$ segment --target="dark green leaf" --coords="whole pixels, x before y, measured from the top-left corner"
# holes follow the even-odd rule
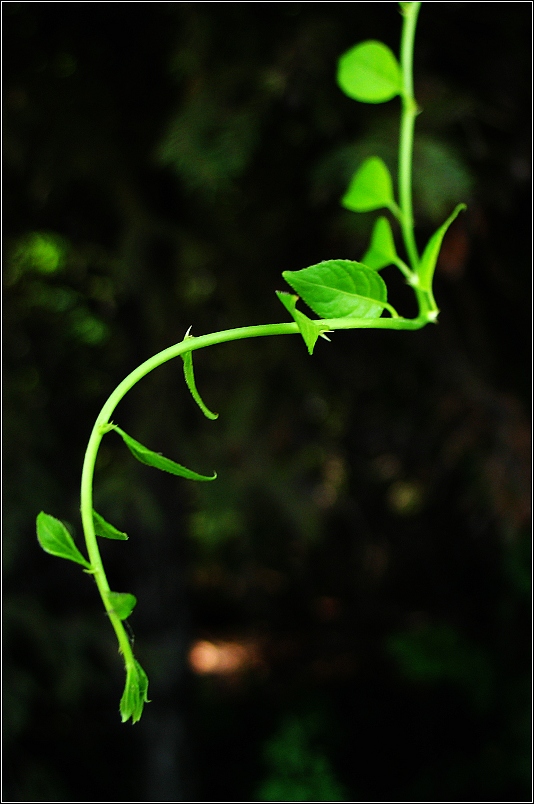
[[[395,263],[397,256],[391,227],[387,218],[383,217],[379,217],[374,226],[369,249],[362,258],[362,263],[371,268],[379,270],[388,265]]]
[[[383,160],[378,157],[370,157],[364,161],[353,177],[346,193],[340,203],[346,208],[352,211],[361,212],[371,211],[382,208],[396,209],[393,193],[393,187],[390,173]]]
[[[283,272],[283,277],[304,300],[315,313],[325,319],[346,317],[363,318],[378,318],[387,304],[387,291],[385,283],[377,272],[357,262],[348,260],[329,260],[296,272],[288,271]]]
[[[196,386],[193,367],[192,352],[190,351],[182,354],[182,357],[184,365],[184,374],[187,385],[196,403],[207,418],[214,420],[218,418],[219,413],[214,413],[208,409],[199,394]]]
[[[308,349],[310,355],[312,354],[317,340],[319,336],[325,337],[324,333],[327,331],[300,311],[296,309],[296,304],[298,296],[284,292],[276,291],[277,295],[279,299],[290,313],[297,324]]]
[[[103,517],[93,510],[93,522],[96,535],[102,537],[115,540],[128,540],[128,537],[126,533],[122,532],[106,521]]]
[[[137,600],[135,596],[129,593],[119,593],[110,591],[107,595],[109,601],[112,606],[114,611],[121,621],[128,618],[132,612],[137,602]]]
[[[91,570],[91,565],[82,555],[74,543],[72,537],[63,523],[59,520],[41,511],[37,517],[37,538],[43,550],[52,555],[64,558],[75,562]]]
[[[466,205],[462,203],[457,205],[449,217],[444,223],[430,238],[420,260],[417,272],[421,289],[427,291],[431,290],[432,286],[433,276],[443,238],[448,228],[462,210],[466,209]]]
[[[210,481],[216,479],[216,473],[211,476],[206,476],[195,472],[161,455],[150,450],[132,438],[114,424],[113,429],[122,437],[126,445],[135,458],[142,463],[177,476],[183,477],[188,479],[202,481]]]
[[[337,80],[343,92],[350,97],[361,102],[374,103],[381,103],[389,100],[402,92],[402,74],[398,61],[390,48],[380,41],[370,40],[356,45],[339,58]]]

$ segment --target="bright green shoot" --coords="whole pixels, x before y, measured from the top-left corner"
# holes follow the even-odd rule
[[[183,340],[150,358],[128,375],[112,393],[100,411],[90,436],[83,465],[81,485],[81,516],[88,558],[81,555],[64,523],[42,511],[37,518],[37,534],[40,545],[46,552],[78,563],[93,577],[116,635],[125,666],[126,682],[120,705],[121,720],[138,722],[148,698],[148,678],[135,658],[124,622],[131,614],[137,601],[133,594],[111,591],[103,565],[96,537],[127,541],[127,535],[109,523],[93,509],[93,479],[98,451],[103,437],[114,430],[138,462],[193,481],[210,482],[216,480],[216,473],[204,474],[189,469],[140,444],[111,421],[115,408],[129,390],[153,369],[178,356],[182,356],[185,380],[193,398],[208,419],[218,418],[204,403],[196,387],[193,369],[192,352],[205,347],[235,340],[273,335],[301,334],[311,355],[319,337],[329,340],[327,333],[340,329],[375,328],[413,331],[436,321],[439,312],[432,292],[433,276],[444,234],[465,205],[460,203],[430,239],[419,258],[414,233],[411,181],[414,124],[418,109],[413,93],[412,65],[415,29],[421,2],[402,2],[400,6],[403,20],[399,61],[390,49],[381,42],[369,41],[357,45],[339,58],[338,83],[344,94],[360,102],[384,103],[400,95],[401,113],[399,148],[398,198],[395,199],[391,175],[383,161],[377,157],[368,158],[355,173],[341,204],[356,213],[387,209],[400,225],[406,258],[398,255],[389,219],[383,215],[376,220],[369,247],[361,261],[333,259],[296,271],[285,271],[282,276],[296,293],[278,292],[278,297],[292,318],[292,322],[238,328],[196,337],[187,332]],[[379,271],[390,264],[396,266],[414,291],[418,305],[418,315],[412,319],[402,317],[387,301],[387,289]],[[319,318],[314,320],[297,308],[299,296]]]

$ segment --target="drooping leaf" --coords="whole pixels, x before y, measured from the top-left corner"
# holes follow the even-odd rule
[[[457,205],[455,209],[443,224],[430,238],[420,260],[417,272],[421,289],[427,291],[431,290],[432,286],[433,276],[443,238],[448,228],[462,210],[466,209],[466,205],[463,203]]]
[[[161,455],[150,450],[139,442],[132,438],[116,425],[113,425],[113,429],[121,436],[129,450],[134,456],[140,462],[171,474],[193,480],[204,481],[210,481],[216,479],[216,473],[211,476],[206,476],[195,472]]]
[[[282,275],[291,287],[300,295],[313,311],[324,319],[348,317],[363,318],[379,318],[384,308],[390,309],[387,303],[387,291],[385,283],[377,272],[358,262],[347,260],[329,260],[296,272],[286,270]]]
[[[128,540],[128,537],[126,533],[120,531],[108,522],[99,514],[93,509],[93,522],[96,535],[102,537],[115,540]]]
[[[391,227],[387,218],[380,216],[374,225],[370,247],[362,258],[362,262],[367,266],[376,270],[380,269],[396,262],[397,256]]]
[[[82,565],[87,569],[91,569],[91,565],[83,556],[76,546],[71,535],[63,523],[54,517],[41,511],[37,517],[37,538],[43,550],[52,555],[70,560]]]
[[[353,47],[340,57],[338,64],[337,82],[340,87],[345,94],[358,101],[370,103],[380,103],[388,101],[402,92],[402,75],[399,63],[390,48],[380,41],[368,40]]]
[[[143,711],[144,703],[149,702],[147,695],[148,685],[148,679],[146,674],[140,664],[134,659],[134,666],[128,666],[126,673],[126,681],[124,690],[120,704],[120,712],[123,724],[131,717],[133,724],[140,720]]]
[[[137,660],[134,660],[139,676],[139,685],[140,697],[143,703],[150,702],[147,696],[148,686],[148,679],[147,675]]]
[[[354,175],[347,190],[340,203],[349,210],[359,212],[367,212],[386,207],[396,212],[396,206],[393,195],[393,188],[391,176],[389,170],[381,158],[373,156],[365,160]]]
[[[326,330],[320,327],[318,323],[310,319],[303,313],[295,308],[298,296],[285,292],[276,291],[276,293],[279,299],[283,304],[292,316],[297,324],[307,347],[310,355],[313,354],[314,347],[319,336],[325,337]]]
[[[197,389],[194,376],[192,353],[193,352],[189,351],[181,354],[184,365],[184,374],[187,385],[193,398],[205,416],[209,419],[213,420],[217,419],[219,414],[211,412],[203,401]]]
[[[109,591],[107,595],[109,601],[120,620],[124,620],[128,618],[132,612],[137,602],[136,598],[133,594],[127,593],[119,593]]]

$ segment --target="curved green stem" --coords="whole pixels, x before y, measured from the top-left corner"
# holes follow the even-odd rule
[[[129,639],[123,624],[115,612],[108,598],[110,588],[103,566],[93,522],[93,480],[96,460],[99,447],[104,434],[109,431],[110,419],[119,402],[134,385],[151,371],[166,362],[187,352],[213,345],[243,339],[273,335],[299,334],[300,330],[295,322],[288,323],[261,325],[237,328],[197,337],[189,337],[153,356],[136,368],[116,387],[103,406],[97,418],[91,433],[86,451],[83,465],[81,487],[81,511],[84,534],[92,572],[107,613],[117,636],[120,651],[123,655],[127,669],[134,666],[134,658]],[[414,319],[396,318],[362,319],[346,318],[325,320],[319,322],[326,330],[364,328],[371,328],[401,330],[415,330],[422,327],[432,319],[428,316],[422,315]]]
[[[138,447],[144,448],[112,424],[111,418],[117,406],[131,388],[152,370],[174,358],[186,355],[184,362],[186,381],[197,403],[209,418],[217,418],[205,406],[196,391],[189,352],[205,347],[232,341],[265,336],[301,334],[311,354],[319,336],[337,330],[366,329],[416,330],[436,321],[439,312],[431,288],[435,254],[433,250],[425,262],[426,249],[421,267],[415,239],[412,203],[412,167],[414,124],[418,111],[413,92],[413,54],[415,30],[421,2],[404,2],[400,4],[404,19],[401,39],[400,60],[402,76],[402,110],[400,131],[398,184],[399,206],[393,201],[388,207],[399,221],[410,266],[395,255],[393,261],[413,288],[419,307],[418,317],[411,319],[402,318],[386,301],[377,302],[392,315],[384,318],[339,318],[311,321],[294,307],[298,296],[279,292],[278,297],[296,320],[289,323],[271,324],[235,328],[197,337],[186,334],[183,340],[151,357],[136,368],[116,387],[104,404],[92,429],[84,458],[81,482],[81,517],[90,566],[86,571],[93,575],[105,608],[118,640],[119,650],[124,659],[127,677],[121,707],[123,722],[132,716],[132,723],[140,719],[147,693],[148,678],[134,657],[129,637],[119,613],[115,610],[110,588],[103,565],[95,529],[93,506],[93,482],[98,451],[104,434],[113,429]],[[459,211],[460,205],[430,242],[432,249],[439,248],[444,231]],[[317,306],[319,310],[344,310],[343,306]],[[214,478],[197,475],[196,479],[209,480]],[[179,471],[185,468],[174,464]]]
[[[81,513],[85,540],[93,575],[106,610],[117,637],[120,651],[124,657],[127,673],[135,671],[136,664],[128,635],[109,598],[110,587],[103,566],[93,522],[93,480],[97,455],[103,435],[110,430],[110,421],[115,408],[130,389],[151,371],[164,363],[189,351],[231,341],[264,336],[298,334],[300,330],[296,322],[236,328],[198,337],[188,337],[148,359],[129,374],[114,390],[101,409],[90,436],[84,459],[81,486]],[[371,319],[342,318],[318,321],[324,332],[342,329],[368,328],[402,330],[416,330],[435,320],[438,311],[431,291],[423,291],[413,281],[419,260],[413,229],[411,182],[411,170],[414,125],[417,109],[413,93],[412,66],[415,29],[420,2],[401,4],[404,20],[401,43],[401,63],[403,82],[399,161],[399,191],[400,209],[394,209],[400,220],[405,245],[414,273],[399,259],[399,267],[413,285],[419,306],[419,315],[413,319],[399,317]]]
[[[413,91],[413,61],[414,41],[416,25],[421,3],[417,2],[401,3],[403,18],[403,25],[401,38],[400,59],[403,83],[402,100],[402,109],[399,146],[399,171],[398,178],[400,207],[402,212],[402,217],[400,221],[403,238],[406,249],[413,271],[416,271],[419,259],[414,233],[414,226],[412,202],[412,165],[414,126],[418,110]]]

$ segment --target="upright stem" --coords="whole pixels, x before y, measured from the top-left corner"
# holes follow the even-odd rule
[[[400,208],[402,212],[401,223],[402,234],[409,260],[413,271],[416,271],[419,259],[414,233],[414,224],[412,202],[412,168],[414,125],[418,110],[413,91],[413,61],[414,41],[416,25],[421,2],[407,2],[400,5],[403,17],[403,25],[401,37],[400,60],[403,81],[402,104],[399,150],[399,171],[398,180]]]

